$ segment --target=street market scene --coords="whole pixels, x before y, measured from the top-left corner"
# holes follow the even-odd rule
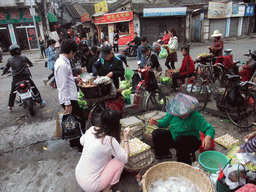
[[[0,97],[0,191],[7,192],[53,191],[152,192],[203,192],[256,191],[256,36],[255,1],[200,1],[136,0],[79,0],[75,1],[21,0],[3,0],[0,4],[0,80],[1,84]]]

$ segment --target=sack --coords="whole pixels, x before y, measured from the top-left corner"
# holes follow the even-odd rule
[[[81,118],[73,114],[65,114],[67,115],[63,115],[61,126],[62,128],[62,139],[73,139],[81,137],[82,133],[81,128],[81,124],[78,122],[81,121]]]
[[[46,61],[44,66],[47,68],[48,62]]]
[[[234,88],[227,96],[228,97],[227,100],[229,104],[233,107],[237,107],[235,106],[240,107],[238,108],[245,106],[243,105],[244,103],[244,98],[239,91],[239,89],[238,88]]]
[[[164,48],[160,51],[159,56],[160,59],[165,58],[168,56],[168,53],[166,49]]]
[[[129,81],[131,81],[129,80],[133,77],[134,73],[128,66],[125,70],[125,76],[128,82]]]
[[[135,91],[138,84],[141,80],[140,76],[139,75],[137,71],[133,76],[132,79],[132,92],[134,92]]]

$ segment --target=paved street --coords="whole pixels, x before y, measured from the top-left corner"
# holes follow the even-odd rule
[[[75,167],[81,155],[75,150],[71,150],[68,145],[68,142],[53,138],[55,127],[55,119],[58,112],[62,110],[59,104],[57,96],[58,91],[49,86],[43,84],[42,79],[47,77],[51,71],[44,67],[44,60],[40,60],[37,51],[24,51],[23,55],[27,56],[34,63],[34,67],[30,69],[32,73],[34,81],[41,93],[42,97],[46,102],[45,108],[36,107],[36,113],[35,117],[30,117],[27,109],[25,110],[16,104],[11,114],[6,109],[9,95],[11,80],[11,76],[0,76],[0,82],[1,86],[0,95],[0,153],[0,191],[7,192],[31,192],[38,191],[42,192],[47,191],[61,192],[65,191],[69,192],[82,191],[76,182],[74,175]],[[224,47],[233,49],[233,54],[234,60],[243,60],[248,59],[242,55],[248,53],[249,49],[254,50],[255,48],[256,38],[248,37],[240,39],[232,38],[224,41]],[[209,123],[211,123],[216,130],[216,137],[228,133],[241,140],[248,132],[238,134],[237,128],[226,120],[204,111],[203,115]],[[120,183],[113,187],[116,191],[118,189],[122,192],[136,192],[139,190],[134,174],[123,173]],[[199,53],[208,52],[207,48],[211,43],[191,43],[191,55],[194,60]],[[128,63],[133,70],[137,67],[135,59],[128,58]],[[178,62],[175,67],[179,69],[182,59],[181,53],[179,49],[178,54]],[[229,152],[217,144],[215,149],[226,154]],[[0,67],[3,67],[10,56],[6,53]],[[159,60],[164,70],[166,68],[164,65],[165,59]],[[176,160],[175,156],[168,160]],[[155,163],[159,162],[155,159]]]

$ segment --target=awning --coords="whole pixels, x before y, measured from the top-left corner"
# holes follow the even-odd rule
[[[48,18],[49,22],[57,22],[58,21],[57,18],[53,13],[49,12],[48,14]]]

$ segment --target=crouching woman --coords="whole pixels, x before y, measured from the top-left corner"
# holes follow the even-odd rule
[[[83,146],[83,151],[75,172],[77,181],[80,186],[84,191],[89,192],[97,192],[101,191],[106,192],[110,192],[113,185],[119,182],[120,177],[125,165],[128,161],[129,153],[129,147],[128,138],[130,134],[130,128],[126,128],[123,133],[124,139],[124,148],[121,147],[120,142],[120,133],[121,129],[120,120],[121,115],[117,112],[112,110],[107,110],[102,113],[101,119],[101,123],[100,127],[93,126],[87,130],[85,134],[80,138],[80,141]]]
[[[172,156],[171,151],[170,153],[169,148],[175,148],[176,150],[177,161],[181,162],[192,165],[190,154],[198,150],[201,145],[200,132],[204,133],[206,137],[205,138],[202,143],[202,147],[206,150],[210,149],[211,145],[211,141],[214,137],[215,131],[213,127],[208,123],[206,121],[201,114],[197,111],[195,109],[198,104],[198,102],[196,98],[181,93],[177,93],[173,98],[171,98],[166,108],[167,110],[166,116],[160,120],[150,119],[150,125],[156,125],[160,128],[168,128],[166,129],[157,129],[153,131],[152,135],[156,158],[160,159],[163,158],[171,158]]]

